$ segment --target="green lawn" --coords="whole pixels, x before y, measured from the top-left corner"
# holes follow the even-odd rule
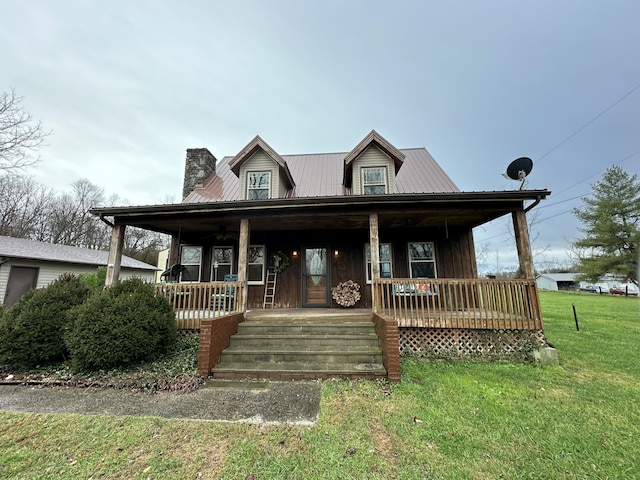
[[[638,299],[582,294],[541,292],[547,337],[557,347],[562,365],[541,367],[530,364],[404,360],[402,383],[330,381],[324,384],[320,421],[313,427],[259,426],[165,420],[153,418],[88,417],[73,415],[38,415],[0,412],[0,478],[217,478],[242,479],[253,473],[256,479],[377,478],[419,479],[570,478],[640,478],[640,303]],[[575,329],[571,303],[576,305],[581,331]]]

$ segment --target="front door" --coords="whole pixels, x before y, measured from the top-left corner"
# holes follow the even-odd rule
[[[304,247],[303,252],[303,307],[330,307],[328,255],[328,248],[324,247]]]

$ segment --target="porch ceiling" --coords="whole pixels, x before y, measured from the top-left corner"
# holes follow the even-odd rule
[[[140,207],[122,207],[91,209],[92,214],[112,218],[117,223],[134,226],[149,230],[172,234],[218,230],[236,231],[241,218],[250,218],[250,230],[369,229],[369,214],[377,211],[380,228],[438,227],[475,227],[522,208],[525,201],[545,198],[551,192],[544,190],[531,191],[491,192],[470,192],[447,194],[339,197],[299,199],[273,199],[264,201],[218,202],[193,204],[159,205]]]

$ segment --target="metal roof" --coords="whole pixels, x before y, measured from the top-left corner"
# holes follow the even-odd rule
[[[25,239],[4,236],[0,236],[0,256],[5,257],[29,259],[70,263],[77,264],[86,264],[100,266],[107,266],[109,251],[95,250],[64,245],[41,242]],[[142,270],[159,270],[155,266],[147,264],[126,256],[122,256],[121,267]]]
[[[296,155],[280,155],[286,162],[296,186],[288,192],[288,197],[296,198],[342,196],[351,196],[351,190],[343,186],[344,161],[349,152],[335,153],[304,154]],[[460,192],[458,188],[425,148],[414,148],[412,149],[399,149],[405,156],[404,161],[396,177],[396,185],[397,193],[445,193]],[[197,187],[184,199],[183,203],[190,203],[238,200],[239,190],[239,180],[230,167],[230,162],[234,157],[227,156],[217,162],[215,171],[201,187]]]
[[[576,277],[580,274],[574,273],[545,273],[537,276],[547,278],[553,281],[560,282],[576,282]]]

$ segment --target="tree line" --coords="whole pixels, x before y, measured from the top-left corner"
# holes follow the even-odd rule
[[[111,235],[111,227],[89,212],[89,208],[96,207],[122,205],[128,203],[116,195],[106,196],[103,189],[86,179],[82,179],[72,183],[70,191],[59,192],[35,181],[32,177],[8,173],[0,176],[0,235],[92,249],[109,250]],[[125,230],[125,241],[124,254],[147,263],[156,264],[158,252],[168,246],[168,236],[136,228],[130,227]]]

